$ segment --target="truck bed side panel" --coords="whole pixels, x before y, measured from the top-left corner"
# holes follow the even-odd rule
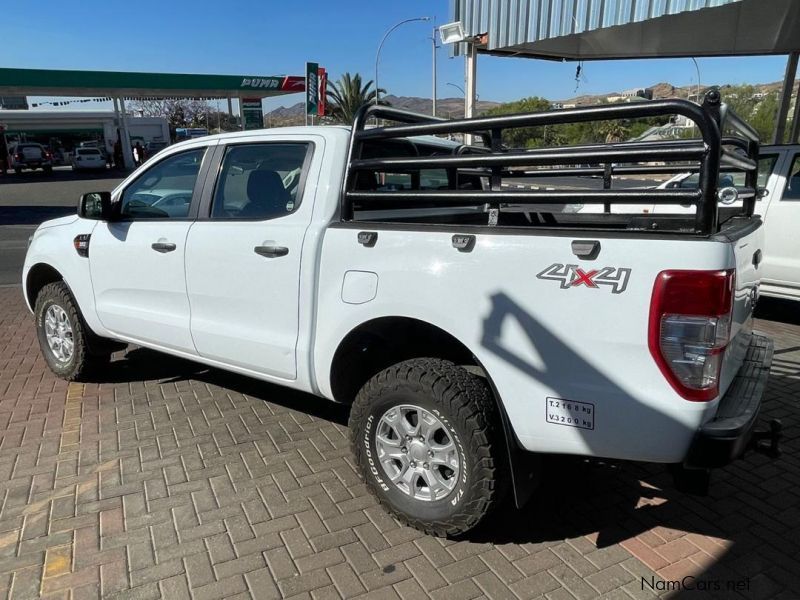
[[[416,232],[387,227],[363,227],[379,234],[374,248],[358,244],[358,228],[335,226],[326,230],[321,260],[317,329],[314,364],[322,393],[331,397],[329,375],[332,358],[340,341],[358,325],[377,317],[396,316],[415,318],[437,326],[463,342],[486,369],[497,388],[521,445],[530,450],[666,462],[681,461],[698,426],[714,414],[717,402],[696,403],[681,399],[667,382],[647,349],[649,301],[657,273],[666,269],[722,269],[734,267],[730,243],[704,240],[602,239],[599,256],[593,260],[578,260],[570,245],[577,238],[540,235],[478,235],[473,249],[467,253],[453,247],[451,231]],[[347,304],[342,299],[344,277],[348,271],[371,272],[377,276],[377,292],[373,300]],[[580,270],[584,279],[560,277],[569,264]]]

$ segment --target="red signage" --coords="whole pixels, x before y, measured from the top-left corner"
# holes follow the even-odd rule
[[[301,92],[305,91],[305,76],[285,76],[282,82],[280,87],[281,91],[294,92]]]
[[[325,116],[326,112],[326,97],[327,77],[327,73],[324,67],[320,67],[318,70],[318,88],[319,92],[318,105],[318,116]]]

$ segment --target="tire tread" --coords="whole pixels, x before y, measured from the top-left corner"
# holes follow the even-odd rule
[[[499,475],[502,455],[500,446],[499,415],[487,384],[480,378],[448,361],[435,358],[415,358],[394,365],[377,374],[363,386],[352,405],[350,417],[351,447],[360,464],[363,453],[359,433],[361,424],[365,422],[375,399],[388,390],[398,391],[407,385],[432,391],[448,418],[463,424],[467,437],[463,445],[471,454],[470,458],[475,464],[471,474],[475,479],[471,484],[474,498],[460,506],[458,511],[445,521],[421,520],[396,509],[371,484],[370,478],[365,478],[361,468],[361,477],[367,481],[370,490],[384,507],[405,524],[427,533],[442,537],[449,537],[461,534],[476,526],[502,497],[505,488]]]

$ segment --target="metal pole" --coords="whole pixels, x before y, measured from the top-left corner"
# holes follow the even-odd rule
[[[697,60],[693,57],[691,57],[695,67],[697,76],[696,97],[696,101],[699,105],[701,102],[701,94],[700,73],[699,66]]]
[[[119,109],[116,97],[112,97],[112,102],[114,110],[114,116],[116,139],[114,140],[114,144],[112,144],[111,155],[114,160],[114,168],[119,169],[120,165],[116,164],[116,157],[114,152],[114,148],[117,141],[119,141],[122,145],[121,127],[121,123],[120,118]]]
[[[437,55],[436,34],[437,30],[435,26],[432,31],[432,38],[431,36],[432,44],[432,114],[435,118],[437,114]]]
[[[124,98],[120,97],[118,99],[120,109],[122,128],[122,147],[124,167],[127,169],[133,169],[135,166],[133,158],[127,121],[127,117],[125,107]]]
[[[776,121],[773,139],[773,144],[779,144],[783,143],[786,125],[786,121],[788,116],[794,82],[800,56],[800,52],[791,52],[788,57],[786,69],[778,111]],[[795,120],[795,127],[798,125]]]
[[[465,56],[465,117],[470,118],[474,116],[474,112],[476,97],[476,81],[477,55],[475,43],[471,41],[467,43],[467,52]],[[473,143],[473,135],[469,133],[465,135],[465,142],[468,146]]]
[[[389,35],[397,28],[406,23],[418,21],[429,21],[431,17],[420,17],[416,18],[412,18],[404,20],[396,24],[386,31],[378,47],[375,62],[375,75],[374,79],[375,87],[375,104],[379,105],[379,97],[378,70],[380,54],[384,43]]]
[[[800,82],[797,87],[797,93],[795,97],[795,104],[793,116],[793,124],[788,143],[793,144],[800,142]]]

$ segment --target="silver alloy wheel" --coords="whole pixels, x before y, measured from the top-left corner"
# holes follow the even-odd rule
[[[46,310],[44,321],[45,334],[48,345],[52,353],[56,360],[62,363],[67,363],[72,357],[74,350],[74,344],[73,331],[67,314],[60,306],[53,304]]]
[[[452,492],[458,480],[461,467],[459,454],[454,441],[454,436],[446,425],[429,411],[413,405],[398,405],[387,410],[378,422],[375,440],[378,459],[387,477],[402,491],[413,498],[426,501],[440,500]]]

